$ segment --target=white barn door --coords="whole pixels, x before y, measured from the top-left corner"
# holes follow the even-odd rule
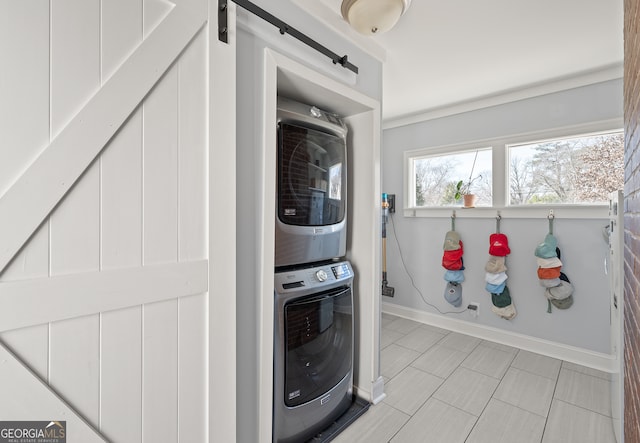
[[[0,0],[0,291],[0,420],[67,420],[67,442],[202,442],[207,440],[208,228],[208,77],[209,65],[208,4],[203,0]]]

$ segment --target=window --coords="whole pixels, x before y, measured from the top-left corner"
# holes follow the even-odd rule
[[[462,201],[454,199],[457,183],[471,183],[471,191],[478,197],[473,211],[465,211],[465,217],[484,217],[494,213],[493,209],[506,209],[508,214],[520,217],[538,216],[556,207],[563,206],[562,216],[587,217],[601,217],[605,214],[610,193],[624,187],[624,134],[620,127],[622,120],[614,119],[568,127],[554,128],[539,132],[518,134],[455,145],[429,147],[404,153],[405,216],[451,216],[451,210],[463,206]]]
[[[624,143],[622,131],[577,136],[575,137],[549,140],[533,143],[507,145],[508,155],[509,205],[560,204],[590,204],[607,202],[609,193],[623,187],[624,177]]]
[[[469,150],[450,152],[442,154],[420,155],[409,157],[408,167],[410,180],[409,204],[413,207],[433,207],[459,205],[461,198],[456,199],[457,184],[462,180],[463,186],[468,186],[470,192],[477,195],[477,206],[492,206],[492,148],[483,147]]]

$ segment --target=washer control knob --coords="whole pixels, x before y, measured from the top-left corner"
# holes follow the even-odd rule
[[[328,275],[327,274],[324,270],[321,269],[316,272],[316,276],[319,281],[322,282],[326,281],[328,279]]]

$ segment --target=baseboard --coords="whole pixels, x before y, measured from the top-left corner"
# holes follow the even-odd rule
[[[507,331],[488,326],[480,325],[393,304],[383,302],[381,307],[383,312],[449,330],[473,336],[482,339],[518,348],[603,371],[611,373],[617,372],[614,356],[547,340]]]
[[[383,377],[379,377],[377,380],[372,383],[372,403],[375,405],[382,401],[386,396],[384,389],[384,381]]]

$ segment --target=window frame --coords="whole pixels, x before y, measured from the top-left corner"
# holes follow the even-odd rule
[[[623,118],[618,118],[583,124],[561,127],[478,140],[465,141],[450,144],[404,151],[403,174],[403,215],[407,217],[450,217],[454,214],[472,218],[496,217],[496,210],[500,215],[518,218],[528,218],[546,216],[553,210],[555,216],[570,218],[608,218],[608,203],[598,204],[559,204],[509,205],[509,177],[508,146],[525,144],[540,141],[562,139],[623,130]],[[472,151],[479,148],[490,146],[492,150],[492,180],[493,206],[479,207],[459,211],[461,205],[415,207],[415,177],[411,169],[411,161],[428,156]]]
[[[506,170],[505,175],[510,185],[511,178],[511,149],[531,145],[542,144],[546,142],[556,142],[564,140],[569,140],[583,138],[594,137],[607,134],[620,133],[624,134],[623,129],[610,129],[612,130],[607,130],[592,132],[582,133],[566,136],[547,138],[528,141],[521,143],[512,143],[504,145],[506,160]],[[505,207],[529,207],[542,205],[529,203],[521,204],[511,204],[511,188],[507,186],[505,198]],[[606,202],[597,203],[596,201],[592,203],[554,203],[546,204],[546,206],[599,206],[606,205]]]
[[[407,158],[405,151],[405,174],[411,181],[406,188],[407,192],[407,196],[410,204],[413,203],[412,208],[421,209],[432,208],[430,209],[457,207],[460,205],[417,206],[415,204],[416,197],[415,192],[416,186],[415,167],[411,164],[417,160],[433,157],[471,153],[477,151],[491,151],[492,159],[492,180],[493,178],[493,169],[495,165],[493,163],[493,157],[495,150],[494,146],[486,144],[477,144],[474,143],[465,145],[461,149],[460,145],[453,145],[450,147],[441,147],[427,150],[420,150],[421,155],[414,155]],[[481,207],[490,208],[494,206],[492,201],[492,205]],[[460,177],[460,179],[465,179],[465,177]],[[493,182],[492,184],[492,194],[493,192]]]

